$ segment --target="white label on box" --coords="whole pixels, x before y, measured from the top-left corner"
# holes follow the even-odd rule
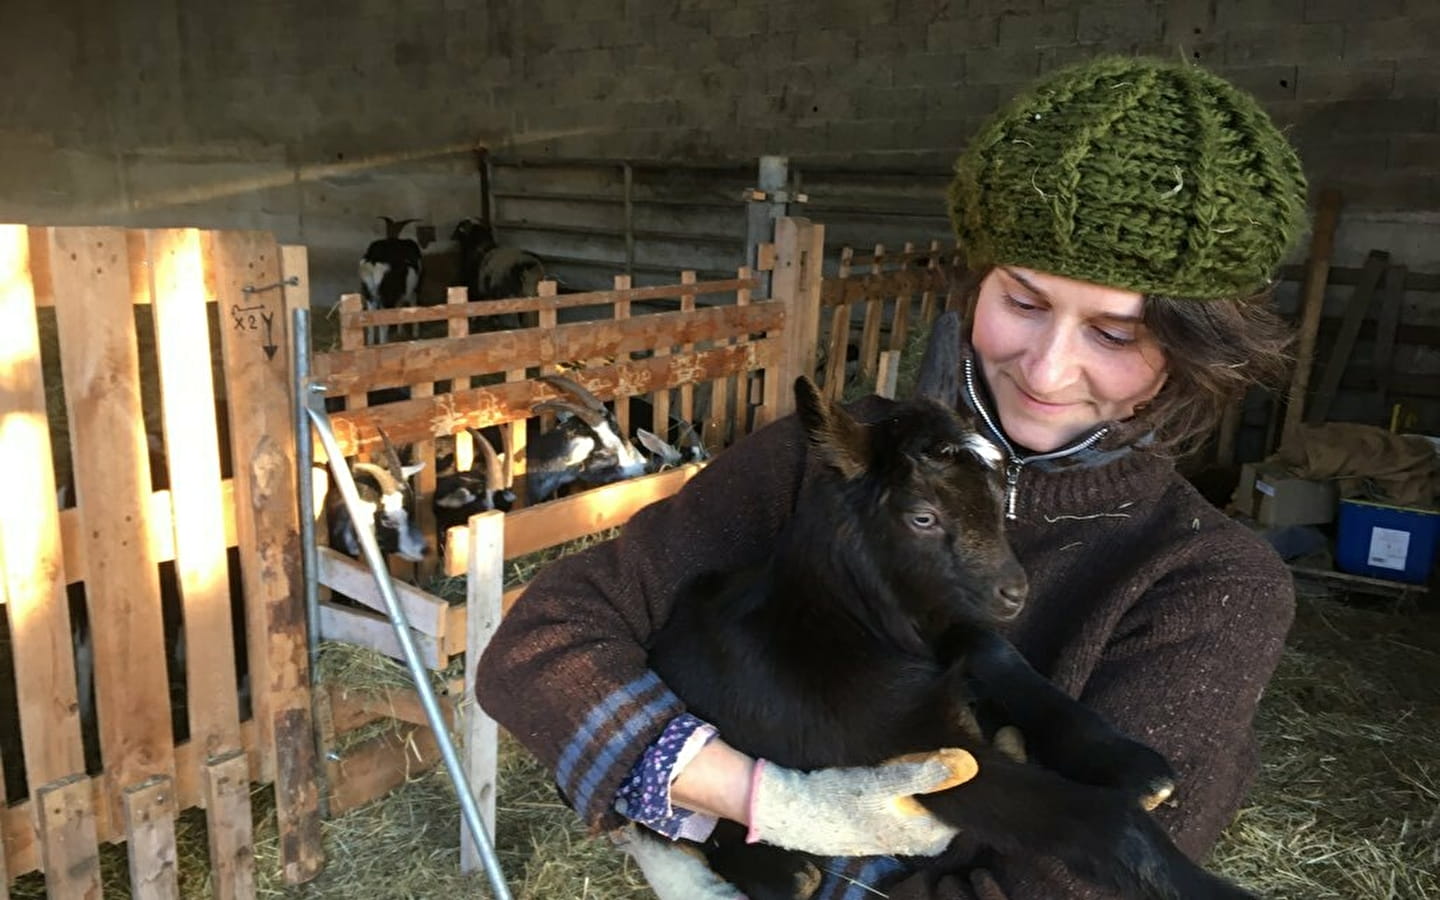
[[[1410,539],[1410,532],[1380,527],[1373,527],[1372,531],[1367,563],[1373,566],[1403,571],[1405,569]]]
[[[1268,496],[1274,497],[1276,492],[1274,487],[1268,483],[1263,481],[1257,480],[1255,483],[1255,489]]]

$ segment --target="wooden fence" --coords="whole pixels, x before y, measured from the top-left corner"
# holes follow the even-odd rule
[[[965,270],[958,247],[943,247],[935,240],[922,250],[907,242],[898,254],[877,243],[871,254],[858,257],[852,247],[842,247],[836,275],[823,279],[820,302],[829,315],[821,339],[824,352],[822,387],[826,396],[839,400],[848,386],[857,384],[868,390],[894,383],[896,365],[913,329],[925,330],[940,312],[960,307],[964,300]]]
[[[322,784],[333,815],[370,801],[439,758],[414,692],[367,697],[332,684],[312,699],[305,649],[287,339],[289,310],[308,303],[304,252],[252,233],[15,228],[0,229],[0,304],[15,327],[3,345],[1,459],[22,489],[0,519],[6,621],[19,717],[9,783],[21,785],[0,820],[6,879],[42,869],[52,896],[98,896],[98,843],[127,840],[136,896],[172,896],[176,874],[173,820],[182,808],[206,808],[217,897],[250,897],[254,881],[248,790],[252,781],[274,783],[285,880],[303,882],[322,868],[318,819]],[[708,282],[684,271],[674,284],[636,288],[619,275],[610,291],[470,304],[456,291],[443,306],[365,313],[353,296],[340,304],[340,349],[314,355],[311,371],[345,407],[331,415],[343,454],[361,457],[378,450],[380,428],[426,463],[417,508],[428,512],[437,441],[455,435],[457,464],[465,464],[467,427],[510,428],[513,451],[505,462],[523,483],[525,426],[534,406],[556,394],[538,375],[562,371],[605,400],[647,397],[659,422],[673,415],[695,424],[711,452],[791,410],[794,377],[817,372],[822,303],[833,311],[825,347],[851,338],[851,308],[864,308],[859,344],[878,352],[886,326],[892,348],[954,300],[953,257],[937,248],[857,260],[849,251],[840,277],[823,279],[824,228],[802,219],[781,219],[756,268]],[[427,664],[438,671],[463,652],[475,653],[523,587],[500,591],[498,563],[620,525],[637,509],[680,488],[698,468],[687,466],[512,511],[497,525],[452,528],[443,558],[406,576],[467,575],[467,602],[454,605],[401,580],[396,586]],[[320,581],[349,600],[324,599],[320,634],[400,654],[369,571],[340,553],[320,548]],[[100,765],[86,769],[69,599],[79,586],[94,636]],[[474,711],[461,726],[474,778],[493,808],[493,724]],[[315,751],[384,716],[403,726],[324,757],[327,780],[317,782]],[[444,335],[365,347],[366,326],[413,323]],[[533,315],[535,327],[469,334],[472,315]],[[151,485],[146,420],[158,423],[169,484]],[[181,622],[188,668],[167,652],[166,620]],[[243,615],[235,615],[226,552],[238,551]],[[75,506],[57,509],[55,470],[74,480]],[[166,702],[181,667],[185,683],[174,729]],[[474,689],[458,677],[449,687],[451,718]],[[406,399],[370,405],[371,392],[408,387]],[[45,390],[58,356],[63,403]],[[43,350],[46,319],[54,317],[54,351]],[[253,716],[235,685],[248,677]],[[147,369],[146,340],[154,340],[153,385]],[[619,402],[617,416],[629,432],[627,404]],[[757,296],[766,271],[772,296]],[[173,585],[156,573],[173,564]]]
[[[322,867],[302,600],[284,307],[307,302],[304,248],[282,248],[262,233],[7,226],[0,226],[0,314],[6,323],[0,357],[0,458],[12,488],[0,519],[5,637],[0,679],[13,693],[19,721],[0,722],[10,800],[0,816],[0,855],[7,879],[43,869],[49,897],[99,897],[98,843],[126,840],[135,897],[174,896],[177,878],[174,817],[182,808],[205,807],[216,897],[253,896],[250,784],[254,780],[274,783],[284,878],[293,883],[311,878]],[[237,634],[227,555],[236,547],[245,603]],[[94,659],[82,652],[78,679],[74,625],[87,622]],[[190,665],[180,665],[165,620],[176,622]],[[164,463],[168,488],[154,490],[151,467]],[[57,471],[76,503],[57,505]],[[243,719],[241,680],[248,680],[252,715]],[[86,744],[98,744],[99,767],[86,765]],[[233,460],[234,477],[221,479],[221,457]],[[172,687],[183,700],[172,710]]]

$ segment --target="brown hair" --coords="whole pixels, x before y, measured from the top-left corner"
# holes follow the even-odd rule
[[[1196,300],[1146,296],[1143,321],[1166,355],[1167,381],[1155,398],[1137,410],[1137,415],[1153,425],[1156,442],[1154,448],[1179,455],[1200,447],[1213,432],[1230,404],[1240,400],[1251,385],[1278,389],[1290,369],[1292,329],[1270,307],[1271,289],[1255,295],[1231,300]]]
[[[1136,416],[1152,427],[1153,439],[1148,450],[1179,456],[1201,447],[1217,427],[1228,405],[1241,399],[1249,386],[1279,388],[1290,368],[1291,326],[1270,308],[1271,288],[1251,296],[1227,300],[1195,300],[1146,295],[1143,310],[1144,323],[1165,354],[1168,378],[1155,398],[1137,408]],[[965,274],[958,290],[964,301],[965,332],[968,336],[980,287],[993,266]]]

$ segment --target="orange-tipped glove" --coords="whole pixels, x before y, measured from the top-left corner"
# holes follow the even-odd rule
[[[962,784],[977,775],[978,766],[973,756],[961,749],[944,749],[934,752],[904,756],[875,767],[822,769],[801,773],[760,759],[755,763],[749,805],[749,840],[823,856],[907,855],[928,856],[942,852],[958,830],[936,818],[914,799],[915,795],[931,793]]]

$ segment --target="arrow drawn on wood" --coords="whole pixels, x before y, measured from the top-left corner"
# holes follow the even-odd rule
[[[273,340],[273,314],[268,311],[264,311],[260,314],[265,324],[266,332],[266,343],[262,346],[267,356],[267,360],[273,360],[276,351],[278,347]]]

